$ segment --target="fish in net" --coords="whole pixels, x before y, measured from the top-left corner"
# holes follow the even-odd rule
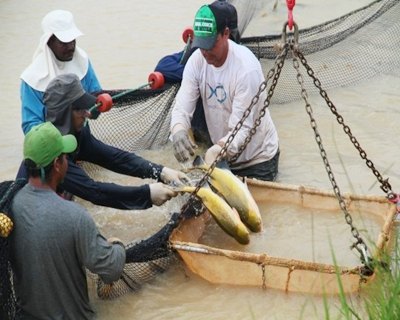
[[[396,0],[380,0],[372,2],[367,6],[351,12],[341,17],[307,29],[299,29],[299,49],[306,55],[309,62],[318,73],[318,77],[324,84],[324,88],[332,88],[354,84],[381,74],[391,74],[399,77],[400,64],[399,39],[400,25],[398,18],[400,14],[400,2]],[[181,85],[177,83],[172,86],[168,85],[156,92],[145,90],[135,92],[133,96],[126,96],[124,101],[116,101],[111,112],[102,115],[99,119],[91,122],[92,132],[111,144],[129,151],[134,151],[161,147],[168,142],[170,115],[175,95]],[[246,46],[258,57],[267,77],[268,67],[272,65],[278,54],[278,48],[281,43],[281,35],[268,35],[253,37],[241,37],[241,43]],[[295,70],[287,63],[283,68],[271,102],[276,104],[289,102],[300,98]],[[245,1],[237,0],[230,2],[237,7],[239,18],[239,27],[241,34],[260,6],[260,1]],[[305,79],[305,87],[308,93],[316,93],[315,85],[309,79]],[[135,290],[139,281],[135,280],[129,284]],[[158,265],[153,265],[150,269],[159,272]],[[126,273],[135,273],[127,265]],[[140,123],[136,121],[132,127],[132,119],[140,119]],[[145,94],[150,95],[147,100],[142,100]],[[128,290],[129,285],[124,283],[122,287]],[[148,138],[158,135],[159,140]],[[157,127],[153,120],[157,118]]]
[[[351,85],[384,74],[398,78],[400,74],[400,52],[398,48],[400,44],[400,23],[398,19],[400,15],[400,2],[396,0],[377,0],[364,7],[349,13],[338,18],[304,30],[299,25],[299,48],[317,73],[325,89]],[[150,90],[142,89],[131,92],[115,101],[112,109],[90,123],[92,134],[104,142],[128,151],[133,151],[160,148],[168,142],[170,117],[175,96],[180,87],[179,83],[165,85],[162,89]],[[173,214],[170,221],[156,234],[149,238],[138,242],[133,242],[127,246],[127,260],[123,275],[120,280],[109,286],[97,279],[98,295],[105,299],[115,298],[129,291],[136,291],[145,283],[161,272],[165,271],[175,259],[174,251],[169,247],[169,236],[180,221],[180,214]],[[12,272],[9,262],[7,238],[0,237],[0,319],[13,319],[16,311],[14,293],[12,287]],[[254,37],[241,37],[241,43],[249,48],[259,59],[266,76],[269,68],[278,54],[277,48],[281,42],[281,35],[266,35]],[[300,98],[294,69],[285,64],[271,102],[276,104],[289,102]],[[239,27],[241,34],[260,7],[262,1],[232,0],[231,3],[238,9]],[[3,182],[0,186],[2,201],[1,211],[6,213],[13,195],[21,187],[20,182]],[[92,177],[99,168],[94,165],[83,163],[84,168]],[[316,88],[310,79],[305,79],[305,87],[308,93],[315,93]],[[123,90],[105,90],[111,95],[121,93]]]
[[[400,2],[396,0],[381,0],[372,2],[368,5],[338,18],[310,28],[304,29],[299,28],[298,46],[314,69],[326,89],[352,85],[383,74],[388,74],[396,77],[400,76],[400,53],[397,49],[400,43],[398,35],[400,31],[400,24],[398,20],[400,13]],[[129,151],[134,151],[161,147],[168,142],[170,115],[175,95],[181,85],[177,83],[172,86],[167,86],[159,91],[163,100],[157,100],[156,95],[149,102],[129,100],[127,96],[127,102],[124,106],[124,114],[129,121],[125,125],[123,120],[119,121],[120,114],[118,112],[120,102],[116,101],[114,108],[114,112],[105,114],[91,124],[93,134],[97,134],[110,143]],[[273,64],[279,53],[279,47],[282,43],[282,35],[268,35],[253,37],[241,37],[241,43],[246,46],[258,57],[267,78],[269,67]],[[272,100],[274,104],[286,103],[301,98],[294,68],[289,63],[284,65]],[[246,7],[247,1],[236,0],[230,2],[237,7],[239,19],[239,26],[241,33],[245,27],[255,14],[255,8],[259,8],[260,1],[253,1]],[[135,134],[123,134],[133,128],[131,119],[146,119],[150,115],[148,123],[144,120],[139,123],[134,122],[138,129]],[[304,84],[305,89],[310,93],[317,93],[314,83],[307,77]],[[156,134],[163,138],[150,144],[149,139],[142,139],[143,136],[150,137]],[[116,134],[113,130],[119,131],[123,139],[112,139]],[[154,127],[154,117],[163,122]],[[135,94],[141,95],[148,90],[144,90]],[[101,129],[105,127],[110,128],[110,132]],[[157,273],[159,269],[153,265],[153,269]],[[142,118],[139,110],[145,114]],[[241,26],[240,21],[246,21]],[[293,58],[288,54],[287,59]]]

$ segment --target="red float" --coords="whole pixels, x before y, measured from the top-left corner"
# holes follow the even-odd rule
[[[103,93],[97,96],[96,105],[98,105],[97,109],[98,109],[99,112],[105,112],[109,111],[112,107],[113,103],[112,96],[107,93]]]
[[[164,86],[165,80],[164,82],[164,77],[162,73],[156,71],[151,73],[150,74],[148,78],[148,82],[151,88],[154,89],[158,89]]]
[[[192,28],[190,27],[189,27],[185,29],[182,34],[182,38],[184,42],[184,43],[188,43],[188,41],[192,41],[194,37],[194,32]]]

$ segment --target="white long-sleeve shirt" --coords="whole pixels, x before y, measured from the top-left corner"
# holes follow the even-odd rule
[[[257,93],[261,84],[265,79],[259,62],[251,51],[246,47],[229,40],[229,49],[226,61],[221,67],[215,67],[207,63],[200,50],[196,50],[188,60],[184,70],[182,84],[177,96],[172,112],[171,123],[171,131],[175,125],[180,124],[186,129],[190,128],[190,122],[194,112],[198,98],[201,97],[203,103],[205,116],[211,139],[214,144],[226,142],[230,135]],[[263,118],[254,135],[244,151],[233,165],[236,168],[242,168],[269,160],[275,155],[278,149],[278,134],[267,108]],[[240,147],[244,142],[257,118],[266,98],[266,93],[264,89],[257,103],[232,142],[228,150],[228,156],[232,156],[237,153]]]

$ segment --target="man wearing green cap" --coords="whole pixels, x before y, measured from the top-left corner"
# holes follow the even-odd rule
[[[215,1],[208,5],[204,5],[197,11],[193,25],[194,37],[192,46],[201,49],[195,51],[188,60],[185,67],[181,86],[176,97],[171,119],[171,131],[175,157],[181,162],[188,161],[194,154],[195,144],[189,137],[189,131],[191,127],[191,121],[198,98],[202,99],[206,121],[211,140],[213,144],[206,152],[205,157],[206,162],[211,164],[216,158],[257,94],[260,86],[265,80],[260,63],[247,47],[240,45],[229,39],[232,26],[231,18],[232,14],[231,5],[225,1]],[[230,161],[230,168],[234,174],[265,180],[275,181],[278,171],[279,153],[278,134],[267,108],[255,133],[250,132],[254,123],[259,117],[260,112],[266,99],[266,92],[262,91],[258,100],[229,145],[225,156],[229,162],[235,155],[240,154],[234,161]],[[240,153],[240,148],[245,142],[247,137],[252,137],[245,149]]]
[[[68,166],[66,155],[76,150],[77,142],[73,135],[62,136],[57,128],[48,121],[32,128],[24,139],[24,159],[29,175],[29,182],[14,196],[11,208],[15,227],[10,236],[12,266],[14,273],[14,285],[19,310],[18,319],[94,319],[94,312],[89,302],[85,267],[98,275],[107,283],[118,280],[125,264],[125,248],[117,238],[106,240],[99,232],[89,213],[81,206],[74,202],[63,200],[55,191],[58,184],[64,179]]]

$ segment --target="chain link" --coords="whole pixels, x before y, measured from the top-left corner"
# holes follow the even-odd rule
[[[322,139],[318,131],[316,121],[314,117],[312,108],[308,100],[308,96],[304,85],[304,81],[300,69],[298,57],[300,57],[302,64],[306,67],[308,75],[314,74],[311,68],[307,63],[303,55],[296,49],[292,47],[293,51],[293,66],[296,70],[297,74],[297,80],[301,88],[301,95],[305,103],[306,112],[309,116],[311,126],[314,132],[315,138],[324,164],[335,195],[339,203],[339,205],[344,214],[346,222],[350,227],[352,235],[355,239],[355,241],[350,248],[355,248],[360,254],[361,262],[369,267],[370,261],[368,251],[368,247],[361,237],[357,229],[353,224],[353,221],[351,216],[347,209],[346,204],[341,194],[339,187],[336,182],[332,169],[328,160],[327,154],[322,142]],[[325,91],[324,92],[323,96],[333,112],[334,105],[330,101]],[[319,80],[313,77],[315,85],[323,92]],[[337,113],[336,109],[334,109],[339,123],[343,122],[343,118]],[[352,142],[357,140],[353,137]],[[359,150],[363,150],[358,145]],[[350,132],[350,129],[344,131]]]
[[[245,149],[248,144],[256,132],[258,127],[261,123],[261,119],[265,116],[266,110],[269,106],[272,97],[285,61],[289,48],[288,44],[285,44],[281,53],[277,57],[274,64],[274,67],[269,70],[266,80],[260,85],[258,92],[253,99],[251,103],[244,113],[241,119],[235,127],[232,133],[228,139],[229,144],[226,144],[226,148],[234,138],[237,133],[250,113],[254,105],[258,103],[261,93],[266,90],[268,81],[273,78],[272,83],[268,91],[267,97],[264,102],[264,104],[259,113],[258,118],[254,122],[253,126],[246,137],[244,142],[239,148],[238,152],[229,159],[229,163],[232,164],[235,162]]]
[[[280,46],[281,53],[276,58],[273,68],[270,69],[264,82],[262,82],[257,93],[253,98],[250,104],[228,138],[215,160],[197,185],[189,200],[182,209],[182,213],[187,205],[188,206],[200,188],[207,180],[218,162],[225,157],[228,148],[250,114],[254,106],[258,103],[261,93],[268,88],[268,81],[273,80],[263,106],[248,135],[236,154],[229,159],[230,164],[234,163],[244,150],[256,132],[258,127],[261,123],[261,119],[265,116],[266,110],[269,106],[289,51],[292,54],[293,66],[297,72],[296,77],[301,89],[301,96],[305,102],[305,108],[310,120],[310,125],[314,132],[315,138],[324,164],[335,195],[344,214],[346,222],[350,227],[352,235],[355,239],[350,249],[356,249],[360,255],[361,261],[365,266],[363,273],[367,274],[371,272],[371,259],[368,252],[368,247],[353,224],[353,221],[337,184],[318,130],[316,121],[313,115],[313,111],[308,99],[308,95],[304,84],[304,80],[300,70],[299,60],[306,70],[308,75],[312,78],[314,84],[332,112],[336,117],[337,121],[342,127],[359,153],[362,159],[366,161],[366,165],[370,168],[377,179],[381,184],[381,189],[386,193],[389,199],[395,197],[388,179],[384,179],[371,160],[367,156],[366,152],[362,149],[358,141],[352,133],[349,126],[346,125],[342,116],[338,113],[336,108],[329,98],[325,90],[322,89],[321,82],[316,77],[312,69],[298,47],[298,29],[295,23],[295,28],[294,39],[286,40],[286,28],[286,23],[283,28],[282,39]],[[265,286],[265,266],[262,264],[262,271],[263,289]]]
[[[366,161],[366,164],[371,170],[381,185],[380,187],[387,195],[390,198],[393,194],[391,186],[387,179],[383,179],[382,175],[380,173],[375,167],[372,161],[367,158],[367,154],[361,147],[358,141],[354,136],[351,131],[350,127],[345,124],[342,116],[338,113],[336,108],[329,98],[325,90],[323,90],[320,82],[315,76],[314,72],[307,62],[303,54],[298,50],[296,50],[296,53],[306,69],[308,74],[313,80],[314,84],[317,88],[322,98],[324,98],[327,104],[331,111],[336,117],[338,123],[342,126],[344,131],[348,136],[355,147],[358,151],[362,159]]]
[[[229,160],[229,164],[232,164],[238,158],[252,138],[261,122],[261,118],[265,115],[265,111],[268,107],[281,72],[289,49],[289,45],[283,42],[281,51],[275,61],[273,68],[271,68],[267,74],[266,80],[260,84],[258,92],[253,98],[250,104],[243,114],[242,118],[237,124],[214,161],[207,170],[201,179],[197,184],[195,189],[191,194],[188,200],[181,208],[181,213],[184,213],[189,206],[195,203],[195,196],[199,190],[206,182],[219,161],[224,158],[227,153],[227,150],[236,135],[243,125],[244,122],[250,114],[254,105],[258,103],[261,93],[267,88],[269,79],[274,78],[263,107],[258,118],[256,119],[248,137],[246,137],[244,144],[240,147],[238,152]]]
[[[262,289],[265,290],[267,289],[266,282],[266,275],[265,264],[261,264],[262,274]]]

